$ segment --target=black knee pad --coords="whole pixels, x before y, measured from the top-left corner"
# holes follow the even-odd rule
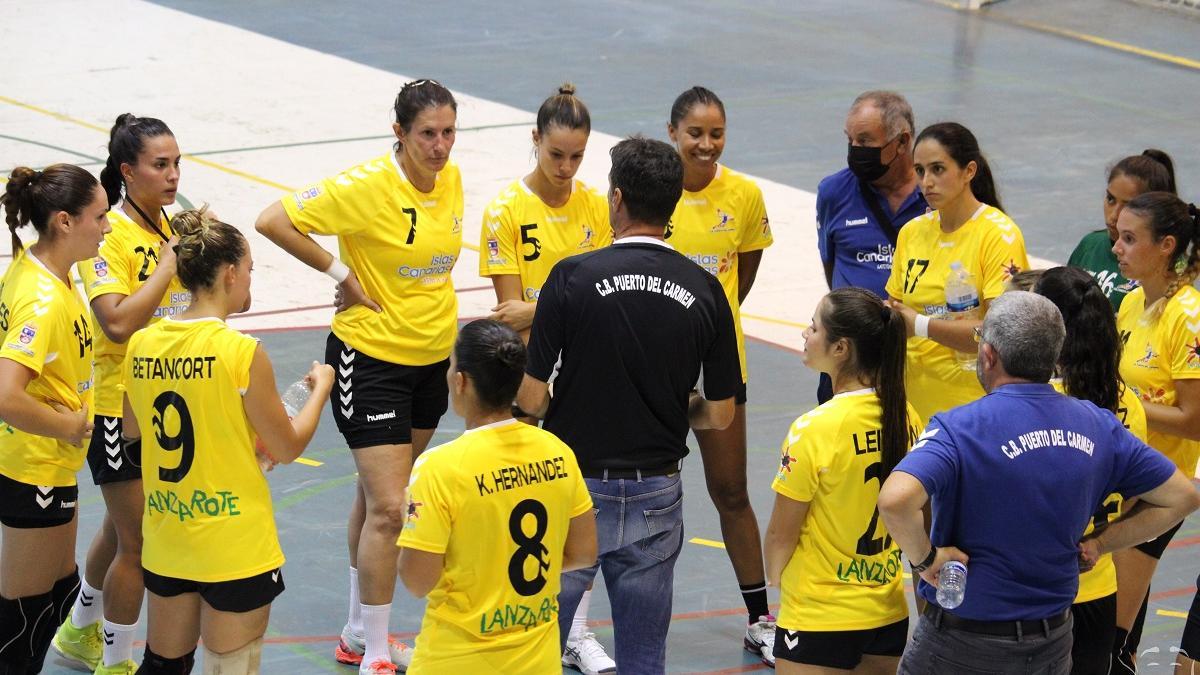
[[[80,588],[80,578],[76,567],[70,574],[56,581],[51,591],[52,605],[52,610],[50,619],[39,626],[39,630],[34,639],[35,643],[38,647],[38,652],[34,654],[31,666],[31,672],[38,672],[44,663],[50,644],[57,629],[69,615],[75,601]]]
[[[145,649],[142,663],[136,671],[136,675],[187,675],[192,671],[195,661],[195,649],[183,656],[175,658],[166,658],[154,653],[148,644]]]
[[[53,605],[52,592],[13,599],[0,598],[0,673],[15,673],[38,672],[40,665],[34,666],[39,653],[43,656],[56,627],[53,623]],[[45,646],[39,645],[38,638],[43,634],[48,635]],[[49,633],[44,627],[50,626]]]

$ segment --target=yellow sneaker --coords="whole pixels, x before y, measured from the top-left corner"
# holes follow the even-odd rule
[[[99,665],[94,672],[94,675],[135,675],[139,665],[132,660],[126,660],[112,666]]]
[[[52,640],[52,645],[54,649],[60,656],[69,661],[77,668],[82,667],[88,672],[93,672],[101,662],[103,647],[100,635],[100,624],[97,622],[81,628],[74,625],[69,615],[56,632]]]

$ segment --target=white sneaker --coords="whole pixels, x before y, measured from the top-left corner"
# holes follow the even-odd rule
[[[744,648],[759,657],[763,663],[773,668],[775,667],[775,657],[773,652],[776,630],[776,618],[771,615],[764,615],[759,617],[759,621],[748,625],[744,641]]]
[[[616,673],[616,664],[607,654],[603,646],[597,640],[594,634],[589,632],[584,634],[577,639],[569,637],[562,657],[563,665],[577,669],[584,675],[598,675]]]
[[[346,625],[341,634],[339,643],[335,649],[335,659],[341,663],[351,665],[361,665],[365,651],[365,641],[363,636],[356,634]],[[405,672],[411,663],[413,656],[413,649],[389,635],[388,642],[390,660],[397,668],[399,672]]]

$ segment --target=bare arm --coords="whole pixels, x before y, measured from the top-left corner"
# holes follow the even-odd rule
[[[399,558],[399,576],[406,589],[415,597],[424,597],[435,588],[441,577],[444,567],[444,554],[439,554],[401,547]]]
[[[1143,403],[1146,414],[1148,428],[1154,431],[1173,435],[1192,440],[1200,440],[1200,380],[1194,379],[1172,380],[1176,391],[1176,404],[1172,406],[1148,402]]]
[[[692,392],[689,397],[688,414],[689,426],[693,429],[726,429],[732,421],[735,413],[734,397],[713,401],[708,400],[696,392]]]
[[[598,551],[598,545],[594,513],[590,510],[571,519],[567,537],[564,545],[562,573],[589,567],[596,562]]]
[[[516,398],[516,402],[522,411],[533,417],[544,418],[548,408],[550,400],[548,384],[537,379],[528,374],[525,374]]]
[[[795,500],[780,494],[776,494],[774,508],[763,540],[764,558],[766,570],[766,580],[768,585],[779,587],[782,572],[795,552],[809,508],[809,503]]]
[[[1177,469],[1166,482],[1153,490],[1138,496],[1137,503],[1105,528],[1094,532],[1081,545],[1085,553],[1085,558],[1095,557],[1138,544],[1163,533],[1200,506],[1200,496],[1187,477]]]
[[[306,378],[312,388],[312,392],[305,404],[293,420],[289,421],[276,387],[274,373],[268,356],[260,344],[256,350],[250,369],[250,382],[243,399],[243,405],[250,423],[262,442],[267,453],[274,462],[289,463],[301,455],[317,429],[322,409],[332,387],[334,376],[333,368],[325,364],[314,363]]]
[[[118,344],[124,344],[133,333],[145,326],[153,316],[176,273],[176,258],[174,247],[178,242],[178,236],[173,236],[160,247],[158,264],[144,284],[129,296],[115,293],[98,296],[90,302],[102,330],[109,339]]]
[[[739,305],[744,302],[752,288],[762,259],[763,249],[738,253],[738,295]]]
[[[92,431],[91,418],[86,404],[78,411],[73,411],[59,404],[48,405],[32,397],[25,389],[38,375],[27,367],[8,358],[0,358],[0,418],[13,427],[30,434],[61,440],[79,447]]]
[[[276,201],[267,207],[260,215],[255,224],[255,229],[265,237],[290,254],[316,271],[323,272],[329,269],[335,257],[316,242],[296,228],[280,202]],[[354,271],[351,269],[349,276],[338,285],[342,295],[342,301],[338,306],[338,312],[357,304],[362,304],[377,312],[381,311],[379,305],[366,295]]]
[[[528,341],[528,332],[532,324],[536,308],[536,301],[526,302],[523,298],[522,284],[518,275],[496,275],[491,278],[496,292],[498,304],[491,309],[492,313],[488,318],[507,324],[516,331],[520,332],[525,340]]]
[[[879,493],[878,504],[879,512],[887,529],[911,563],[916,564],[924,560],[933,548],[925,524],[924,508],[929,500],[924,487],[920,481],[911,475],[900,471],[893,471],[885,482]],[[968,562],[968,556],[957,548],[947,546],[938,548],[934,562],[919,575],[930,584],[937,585],[937,575],[943,565],[950,560]]]
[[[974,332],[976,328],[982,326],[982,319],[970,320],[953,320],[932,318],[928,325],[929,339],[961,352],[974,353],[978,350],[978,344],[975,340]],[[910,337],[914,336],[914,329],[917,312],[898,299],[892,297],[886,302],[890,308],[901,313],[905,320],[907,332]],[[981,305],[985,314],[989,301],[983,301]]]

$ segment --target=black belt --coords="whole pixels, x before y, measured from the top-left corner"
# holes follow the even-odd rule
[[[581,468],[581,472],[584,478],[604,480],[621,479],[640,479],[646,477],[669,475],[677,473],[681,471],[682,460],[655,467],[638,469],[622,468]]]
[[[1055,616],[1040,620],[981,621],[962,618],[944,610],[933,603],[928,603],[922,614],[929,618],[938,628],[945,627],[971,633],[1020,639],[1024,637],[1041,633],[1048,636],[1050,631],[1063,625],[1069,617],[1069,610]]]

